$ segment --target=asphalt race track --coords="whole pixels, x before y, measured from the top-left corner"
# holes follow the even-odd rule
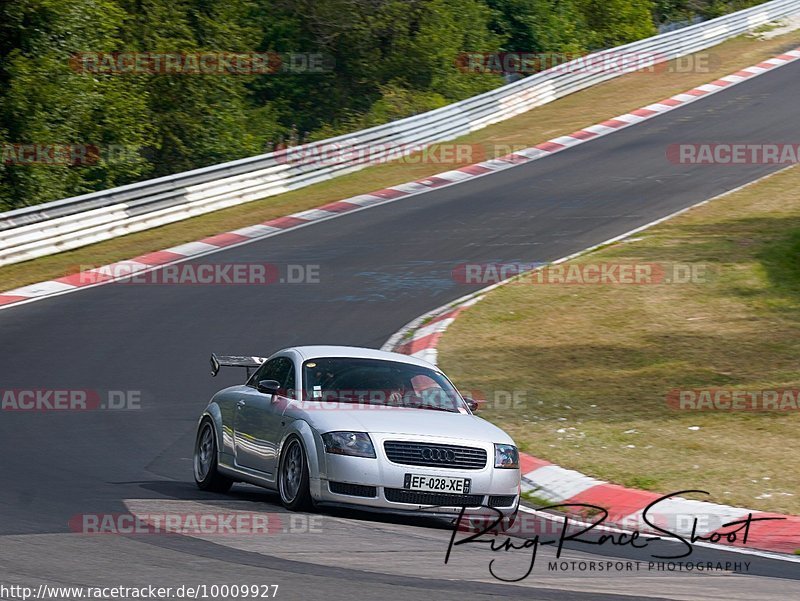
[[[236,371],[209,378],[208,353],[267,355],[282,347],[307,343],[335,343],[380,347],[393,332],[418,315],[478,288],[455,283],[450,272],[458,263],[504,261],[540,262],[556,259],[742,185],[780,168],[774,165],[682,166],[668,162],[665,149],[672,143],[754,142],[797,143],[800,138],[800,63],[793,63],[680,109],[539,161],[306,227],[199,259],[203,262],[319,265],[320,283],[246,286],[107,285],[0,311],[0,371],[3,389],[43,388],[141,391],[141,410],[76,412],[0,412],[2,475],[0,482],[0,573],[7,584],[116,585],[279,584],[281,599],[472,599],[502,596],[537,599],[602,601],[608,599],[786,599],[800,596],[800,564],[736,555],[735,561],[752,561],[750,574],[547,572],[552,549],[542,549],[533,575],[518,583],[502,583],[489,575],[490,552],[473,547],[456,550],[449,566],[443,564],[450,532],[430,523],[331,512],[313,519],[320,529],[298,527],[267,537],[224,537],[79,535],[70,533],[69,518],[88,513],[191,511],[203,508],[265,512],[285,526],[292,521],[269,492],[238,485],[228,496],[199,493],[193,485],[190,460],[197,416],[215,390],[238,380]],[[605,560],[613,550],[586,552],[586,547],[568,552],[568,559]],[[733,556],[707,551],[705,559]]]

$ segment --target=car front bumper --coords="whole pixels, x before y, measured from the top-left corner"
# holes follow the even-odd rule
[[[372,435],[377,458],[354,457],[322,453],[319,478],[312,486],[312,494],[317,502],[373,508],[395,512],[400,511],[431,514],[458,515],[463,509],[466,515],[511,515],[516,512],[519,503],[520,481],[520,469],[499,469],[494,467],[494,445],[489,443],[439,437],[434,440],[426,437],[403,437],[402,441],[465,446],[484,449],[487,453],[486,466],[480,469],[445,468],[393,463],[386,455],[383,444],[385,440],[397,440],[396,435]],[[468,478],[471,484],[468,494],[411,491],[405,488],[406,474],[454,478]]]

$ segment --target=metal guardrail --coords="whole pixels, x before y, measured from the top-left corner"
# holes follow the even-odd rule
[[[650,56],[654,65],[706,49],[753,28],[800,11],[800,0],[775,0],[739,12],[577,59],[485,93],[435,110],[365,130],[297,147],[84,195],[0,213],[0,266],[60,252],[293,190],[364,168],[366,152],[372,161],[395,156],[399,148],[420,148],[459,137],[575,92],[622,75],[626,70],[579,68],[623,56]],[[336,148],[339,160],[331,160],[330,148]],[[327,157],[322,163],[317,159],[322,153]]]

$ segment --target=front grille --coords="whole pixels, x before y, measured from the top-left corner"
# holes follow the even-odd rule
[[[487,462],[487,452],[483,449],[451,445],[398,441],[386,441],[383,446],[389,460],[397,464],[460,469],[481,469],[485,467]]]
[[[377,487],[329,481],[329,488],[332,493],[360,497],[369,497],[373,498],[377,496]]]
[[[489,496],[489,500],[488,503],[490,507],[509,507],[514,505],[516,500],[516,495],[512,495],[504,496],[495,495],[493,496]]]
[[[477,507],[482,505],[483,495],[466,495],[411,491],[402,489],[386,488],[384,491],[386,499],[391,502],[415,504],[424,505]]]

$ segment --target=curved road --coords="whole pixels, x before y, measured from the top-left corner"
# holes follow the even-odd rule
[[[542,160],[223,251],[197,261],[221,263],[263,262],[319,265],[321,283],[262,286],[171,286],[111,284],[0,311],[0,371],[3,389],[45,388],[140,391],[141,410],[80,412],[0,412],[2,479],[0,486],[0,584],[124,584],[279,583],[279,598],[354,598],[454,599],[502,596],[548,599],[670,598],[778,599],[798,596],[800,565],[752,559],[762,576],[647,573],[549,573],[540,567],[524,582],[507,585],[491,578],[485,549],[460,549],[449,566],[442,565],[449,532],[421,523],[333,514],[322,515],[322,530],[267,538],[152,536],[79,536],[69,533],[68,519],[84,513],[188,511],[207,506],[273,513],[285,526],[290,521],[267,492],[240,486],[229,497],[198,493],[191,482],[190,458],[196,417],[215,389],[236,380],[236,375],[208,376],[208,352],[266,355],[281,347],[306,343],[338,343],[378,347],[397,329],[416,316],[475,289],[452,281],[450,271],[458,263],[502,261],[544,262],[564,256],[775,171],[776,166],[679,166],[666,160],[666,147],[673,142],[797,142],[800,137],[800,63],[794,63],[662,116]],[[569,559],[591,557],[575,550]]]

